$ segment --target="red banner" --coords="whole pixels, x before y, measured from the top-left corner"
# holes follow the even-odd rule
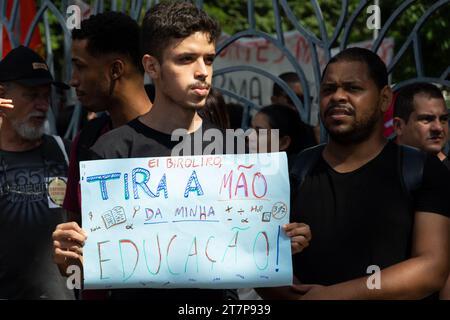
[[[29,0],[25,1],[20,1],[18,11],[19,9],[18,16],[16,19],[19,23],[20,26],[16,26],[12,31],[17,35],[20,31],[20,44],[23,44],[29,30],[31,24],[37,12],[35,0]],[[30,42],[28,46],[40,54],[44,56],[44,50],[41,38],[39,29],[37,25],[34,31]],[[3,54],[2,58],[12,49],[10,40],[5,28],[4,26],[2,31],[3,41]],[[8,20],[10,20],[14,0],[7,0],[6,11],[6,15]]]

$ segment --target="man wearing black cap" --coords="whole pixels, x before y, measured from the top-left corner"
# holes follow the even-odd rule
[[[67,145],[58,137],[44,135],[44,126],[48,110],[51,84],[62,86],[66,85],[54,81],[46,63],[38,54],[26,47],[20,46],[9,53],[0,63],[0,103],[3,107],[1,113],[2,123],[0,133],[0,299],[73,299],[73,292],[67,288],[66,283],[52,259],[52,232],[57,224],[66,221],[61,205],[65,191],[65,182],[67,170]]]

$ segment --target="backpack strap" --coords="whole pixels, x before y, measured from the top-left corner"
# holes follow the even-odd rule
[[[302,150],[293,160],[292,163],[293,163],[289,173],[289,176],[291,188],[291,207],[293,207],[293,200],[298,192],[305,179],[307,175],[315,165],[319,159],[326,145],[325,143]]]
[[[424,167],[427,155],[425,152],[410,146],[403,145],[399,145],[398,152],[397,163],[401,177],[401,184],[403,189],[412,200],[412,193],[419,188],[422,183]],[[291,191],[291,200],[300,188],[304,181],[307,175],[318,161],[324,149],[326,144],[322,144],[304,150],[297,155],[293,161],[293,165],[290,171]]]
[[[95,143],[98,139],[101,134],[102,130],[110,121],[110,116],[105,114],[88,122],[82,130],[81,130],[78,143],[77,150],[77,160],[78,162],[90,159],[90,154],[89,150]]]
[[[326,145],[327,144],[319,144],[321,145],[314,146],[306,149],[299,153],[295,158],[293,162],[293,165],[290,171],[291,180],[294,184],[293,185],[299,188],[303,183],[306,176],[318,161]]]
[[[43,155],[44,160],[49,159],[59,162],[64,162],[68,167],[69,163],[69,159],[68,154],[70,147],[70,141],[63,139],[59,136],[47,135],[43,135],[43,142],[42,146],[43,148],[43,152],[42,157]],[[58,148],[61,152],[57,152]]]
[[[63,155],[66,162],[67,166],[69,165],[69,160],[67,152],[65,146],[61,137],[60,136],[52,135],[53,138],[59,147]]]
[[[422,183],[423,177],[423,172],[426,159],[426,153],[410,146],[403,145],[399,145],[399,154],[398,158],[399,172],[401,172],[402,178],[401,180],[402,186],[407,194],[412,198],[412,192],[418,189]]]
[[[305,179],[308,174],[314,167],[318,161],[324,149],[326,144],[323,144],[315,146],[303,150],[292,160],[292,166],[290,170],[289,178],[290,182],[290,196],[291,212],[296,212],[297,203],[296,199],[299,191]]]

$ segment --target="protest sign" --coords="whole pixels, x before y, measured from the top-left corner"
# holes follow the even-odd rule
[[[82,225],[88,236],[84,249],[84,274],[85,288],[224,288],[257,287],[288,285],[292,283],[290,240],[282,230],[282,225],[289,223],[289,186],[286,153],[271,153],[265,154],[223,155],[99,160],[80,162],[82,201]]]

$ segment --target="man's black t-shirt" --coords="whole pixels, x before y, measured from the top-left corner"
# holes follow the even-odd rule
[[[309,247],[300,254],[294,255],[294,272],[301,282],[314,284],[331,285],[368,275],[367,268],[372,265],[376,265],[382,269],[407,259],[411,256],[412,233],[415,211],[431,212],[448,216],[450,211],[448,198],[450,174],[437,158],[431,155],[427,156],[424,167],[422,184],[419,189],[413,192],[413,202],[402,187],[400,173],[397,165],[398,157],[398,146],[390,141],[375,158],[360,168],[348,173],[337,173],[321,158],[308,174],[294,201],[293,220],[310,225],[313,237]]]
[[[448,169],[450,170],[450,161],[448,157],[446,157],[442,162],[447,168]]]
[[[145,125],[138,118],[125,125],[109,132],[101,137],[90,150],[93,152],[92,159],[99,159],[130,158],[143,157],[158,157],[171,156],[172,151],[180,142],[171,140],[171,135],[157,131]],[[166,301],[179,300],[189,301],[192,300],[219,300],[236,298],[236,292],[228,290],[191,289],[121,289],[119,290],[111,290],[110,295],[111,299],[139,299],[166,300]],[[201,148],[196,148],[194,144],[194,134],[189,134],[190,138],[191,149],[183,149],[182,155],[195,155],[202,154],[204,149],[212,142],[208,141],[201,141]],[[218,129],[204,120],[201,129],[203,133],[208,129]],[[188,140],[185,135],[182,139],[186,146]],[[223,152],[216,150],[218,154]]]
[[[202,126],[195,133],[187,135],[181,135],[180,140],[171,141],[172,136],[153,129],[145,125],[138,118],[125,125],[109,132],[101,137],[98,140],[91,149],[93,159],[135,158],[136,157],[160,157],[171,156],[172,152],[175,147],[182,152],[175,155],[202,155],[205,148],[215,141],[200,140],[199,144],[196,139],[203,136],[196,134],[203,133],[210,129],[215,129],[217,133],[222,134],[223,142],[221,149],[217,148],[214,153],[218,154],[225,153],[226,147],[226,140],[223,131],[204,120]],[[180,147],[181,143],[183,147]]]
[[[67,288],[66,279],[62,276],[53,260],[53,250],[52,233],[58,224],[66,222],[68,218],[60,205],[61,197],[65,191],[65,181],[67,174],[67,165],[63,154],[55,140],[50,136],[44,135],[42,144],[34,149],[16,152],[0,150],[0,299],[24,300],[47,299],[74,299],[73,291]]]

